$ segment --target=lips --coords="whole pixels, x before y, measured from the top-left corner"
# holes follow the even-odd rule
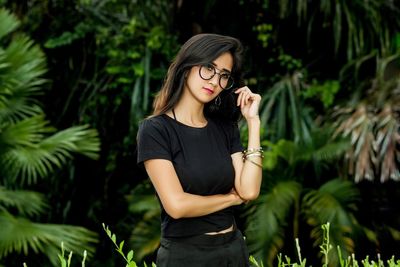
[[[213,90],[209,88],[203,87],[203,89],[204,89],[206,93],[210,95],[214,93],[214,90]]]

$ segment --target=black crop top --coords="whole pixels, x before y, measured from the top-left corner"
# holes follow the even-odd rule
[[[138,163],[140,164],[149,159],[162,159],[171,160],[184,191],[192,194],[203,195],[226,194],[234,187],[234,170],[231,158],[231,154],[242,151],[238,126],[210,119],[205,127],[197,128],[186,125],[164,114],[146,119],[140,123],[137,137]],[[196,235],[225,229],[234,224],[233,206],[205,216],[190,218],[174,219],[167,214],[161,205],[162,210],[161,217],[161,228],[163,237],[179,237]]]

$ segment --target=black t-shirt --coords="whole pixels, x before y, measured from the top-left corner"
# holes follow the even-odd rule
[[[235,175],[231,155],[242,150],[238,125],[215,120],[209,118],[206,126],[199,128],[188,126],[164,114],[145,119],[140,123],[137,138],[138,157],[136,161],[140,164],[149,159],[162,159],[171,160],[184,191],[191,194],[202,195],[226,194],[234,187],[234,179]],[[204,216],[191,218],[174,219],[167,214],[161,204],[162,212],[161,216],[162,226],[162,236],[167,237],[178,237],[189,236],[223,230],[235,223],[232,207]]]

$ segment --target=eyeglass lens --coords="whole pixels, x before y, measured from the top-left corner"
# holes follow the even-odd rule
[[[222,89],[229,89],[232,87],[233,83],[233,79],[230,74],[231,73],[225,72],[221,72],[217,73],[216,68],[211,64],[206,64],[208,65],[201,65],[199,73],[200,73],[200,77],[205,80],[209,80],[211,79],[217,74],[219,75],[219,85],[220,85]]]

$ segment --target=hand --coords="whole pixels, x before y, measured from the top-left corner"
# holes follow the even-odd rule
[[[259,116],[258,112],[261,99],[261,95],[253,93],[247,86],[245,86],[236,90],[235,93],[238,94],[237,102],[237,106],[240,106],[242,115],[244,116],[246,120],[250,120],[254,118],[258,118]]]

